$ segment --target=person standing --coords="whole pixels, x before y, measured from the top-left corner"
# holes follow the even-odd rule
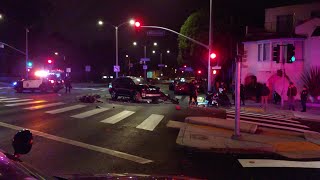
[[[71,87],[71,81],[70,76],[67,76],[65,79],[65,83],[66,93],[69,93],[67,92],[71,93],[71,89],[72,85]]]
[[[267,83],[264,83],[261,88],[261,105],[264,109],[265,110],[267,109],[268,103],[268,99],[270,92],[270,91],[267,85],[265,84]]]
[[[240,87],[240,100],[242,103],[242,105],[245,105],[245,88],[243,84],[241,84]]]
[[[196,105],[198,104],[197,101],[197,95],[198,91],[197,93],[197,88],[195,80],[192,80],[191,84],[190,82],[189,84],[189,88],[190,92],[189,97],[189,105],[193,104],[192,103],[193,98]]]
[[[295,111],[294,103],[296,94],[297,94],[297,90],[293,83],[294,82],[290,82],[287,92],[288,100],[289,110],[291,110]]]
[[[300,95],[302,107],[302,111],[300,112],[306,112],[306,104],[308,96],[308,91],[306,85],[305,86],[304,84],[303,89]]]

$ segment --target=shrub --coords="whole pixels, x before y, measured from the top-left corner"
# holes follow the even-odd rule
[[[320,96],[320,67],[311,67],[309,71],[305,71],[302,75],[302,80],[307,87],[309,91],[309,93],[312,97],[316,98],[316,97]]]

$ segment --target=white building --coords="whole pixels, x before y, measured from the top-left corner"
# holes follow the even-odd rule
[[[245,42],[243,42],[245,55],[244,56],[242,65],[241,82],[244,83],[248,83],[252,78],[256,78],[258,82],[267,83],[270,89],[277,91],[280,95],[283,90],[285,99],[287,98],[286,93],[289,82],[292,81],[297,87],[299,93],[303,85],[301,78],[303,72],[313,66],[320,66],[320,3],[313,3],[311,4],[296,5],[272,8],[265,10],[265,26],[264,30],[251,33],[248,31]],[[292,63],[285,63],[283,68],[281,61],[286,61],[287,51],[287,44],[293,44],[295,48],[295,55],[296,61]],[[278,45],[280,45],[280,63],[273,61],[273,47]],[[282,72],[284,67],[286,76],[284,84],[281,77],[276,72]]]

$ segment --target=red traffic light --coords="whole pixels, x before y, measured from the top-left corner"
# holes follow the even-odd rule
[[[216,58],[216,54],[215,53],[211,53],[210,56],[211,59],[215,59]]]
[[[184,69],[185,68],[188,66],[184,65]]]
[[[198,70],[198,74],[201,74],[203,72],[200,70]]]
[[[141,26],[140,22],[135,22],[134,26],[135,24],[135,27],[140,27]]]
[[[213,70],[213,73],[214,75],[217,74],[217,70]]]
[[[50,65],[53,61],[51,59],[48,59],[47,61]]]

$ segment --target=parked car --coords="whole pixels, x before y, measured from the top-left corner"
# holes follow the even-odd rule
[[[155,86],[150,85],[142,78],[127,76],[129,77],[121,77],[117,78],[111,83],[111,87],[109,88],[109,92],[111,95],[111,99],[115,100],[120,96],[124,97],[128,97],[132,100],[135,101],[139,101],[142,99],[152,99],[152,101],[157,101],[161,96],[160,88]]]

